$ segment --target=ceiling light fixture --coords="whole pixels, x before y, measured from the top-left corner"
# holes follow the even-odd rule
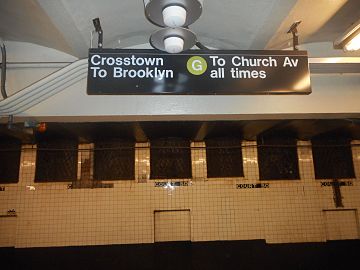
[[[145,14],[147,19],[152,23],[161,27],[184,27],[189,25],[193,23],[201,16],[202,10],[202,4],[203,0],[144,0]]]
[[[353,51],[360,50],[360,20],[355,23],[346,31],[344,35],[337,39],[334,43],[334,48],[337,49],[342,49],[345,51]]]
[[[168,52],[169,53],[178,53],[191,48],[196,44],[197,40],[195,34],[188,29],[188,26],[196,21],[200,16],[202,12],[202,6],[203,0],[144,0],[144,5],[146,18],[152,23],[164,28],[152,34],[150,38],[150,44],[156,49]]]
[[[150,43],[154,48],[171,53],[178,53],[189,49],[193,47],[196,43],[197,39],[194,33],[188,29],[184,28],[165,28],[160,30],[159,30],[152,34],[150,38]]]
[[[171,36],[164,39],[164,44],[165,50],[169,53],[180,53],[182,50],[183,52],[184,44],[184,40],[180,37],[175,36]]]
[[[162,13],[163,17],[164,24],[169,27],[181,27],[185,25],[187,12],[185,8],[181,7],[182,6],[172,5],[174,6],[169,6],[163,9]]]

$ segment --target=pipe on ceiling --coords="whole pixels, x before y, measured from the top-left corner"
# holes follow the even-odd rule
[[[5,89],[6,77],[6,50],[5,45],[2,39],[0,37],[0,44],[2,60],[1,69],[1,92],[3,99],[5,99],[7,98],[6,87]]]
[[[205,46],[199,41],[197,41],[195,45],[200,49],[205,50],[209,50],[209,48]]]
[[[25,88],[4,100],[0,100],[0,116],[15,115],[20,113],[34,106],[70,86],[86,78],[87,72],[88,59],[81,59],[55,72],[35,83]]]

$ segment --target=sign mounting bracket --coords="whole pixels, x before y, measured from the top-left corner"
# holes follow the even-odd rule
[[[298,47],[299,43],[298,32],[297,28],[301,22],[302,21],[297,21],[292,24],[287,32],[288,34],[291,33],[292,33],[293,39],[293,50],[295,51],[299,50]]]

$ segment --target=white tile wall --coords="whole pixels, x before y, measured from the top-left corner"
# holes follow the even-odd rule
[[[298,145],[299,164],[301,180],[295,181],[262,181],[270,184],[270,188],[236,189],[236,184],[244,183],[251,184],[260,183],[258,170],[256,142],[243,142],[243,163],[245,177],[229,179],[206,179],[206,155],[203,142],[192,143],[193,179],[189,179],[190,186],[172,187],[155,187],[155,180],[149,180],[150,170],[150,153],[148,144],[137,144],[135,159],[135,181],[112,181],[114,188],[92,189],[67,189],[68,182],[60,183],[34,183],[36,152],[36,146],[24,145],[21,159],[20,180],[18,184],[9,184],[3,185],[6,189],[0,192],[0,215],[5,213],[10,209],[16,209],[16,230],[3,230],[0,223],[0,246],[12,244],[18,247],[95,245],[135,243],[152,243],[154,239],[154,210],[170,210],[189,209],[191,217],[191,241],[264,239],[269,243],[306,242],[326,241],[326,229],[323,210],[335,210],[332,187],[321,187],[319,180],[315,180],[310,143],[302,140]],[[360,209],[360,185],[358,179],[353,182],[353,186],[341,187],[345,209]],[[354,164],[357,177],[360,178],[360,146],[353,146]],[[79,168],[86,157],[86,151],[79,156]],[[90,145],[80,145],[79,149],[89,149]],[[180,181],[175,179],[162,181]]]

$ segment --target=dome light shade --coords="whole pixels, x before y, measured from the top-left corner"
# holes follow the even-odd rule
[[[184,28],[177,27],[179,28],[165,28],[157,31],[152,34],[150,38],[150,44],[155,48],[159,50],[165,51],[169,53],[178,53],[187,50],[191,49],[195,45],[197,40],[195,34],[188,29]]]
[[[194,23],[202,14],[202,10],[203,0],[143,0],[144,4],[145,14],[146,18],[152,23],[158,26],[163,27],[185,27],[190,25]]]
[[[171,53],[180,53],[183,49],[184,45],[184,41],[182,38],[178,37],[168,37],[164,39],[164,44],[166,52]]]
[[[186,21],[186,17],[187,13],[186,9],[182,7],[177,5],[172,5],[174,6],[169,6],[165,8],[162,12],[164,23],[166,26],[171,27],[183,27]]]

